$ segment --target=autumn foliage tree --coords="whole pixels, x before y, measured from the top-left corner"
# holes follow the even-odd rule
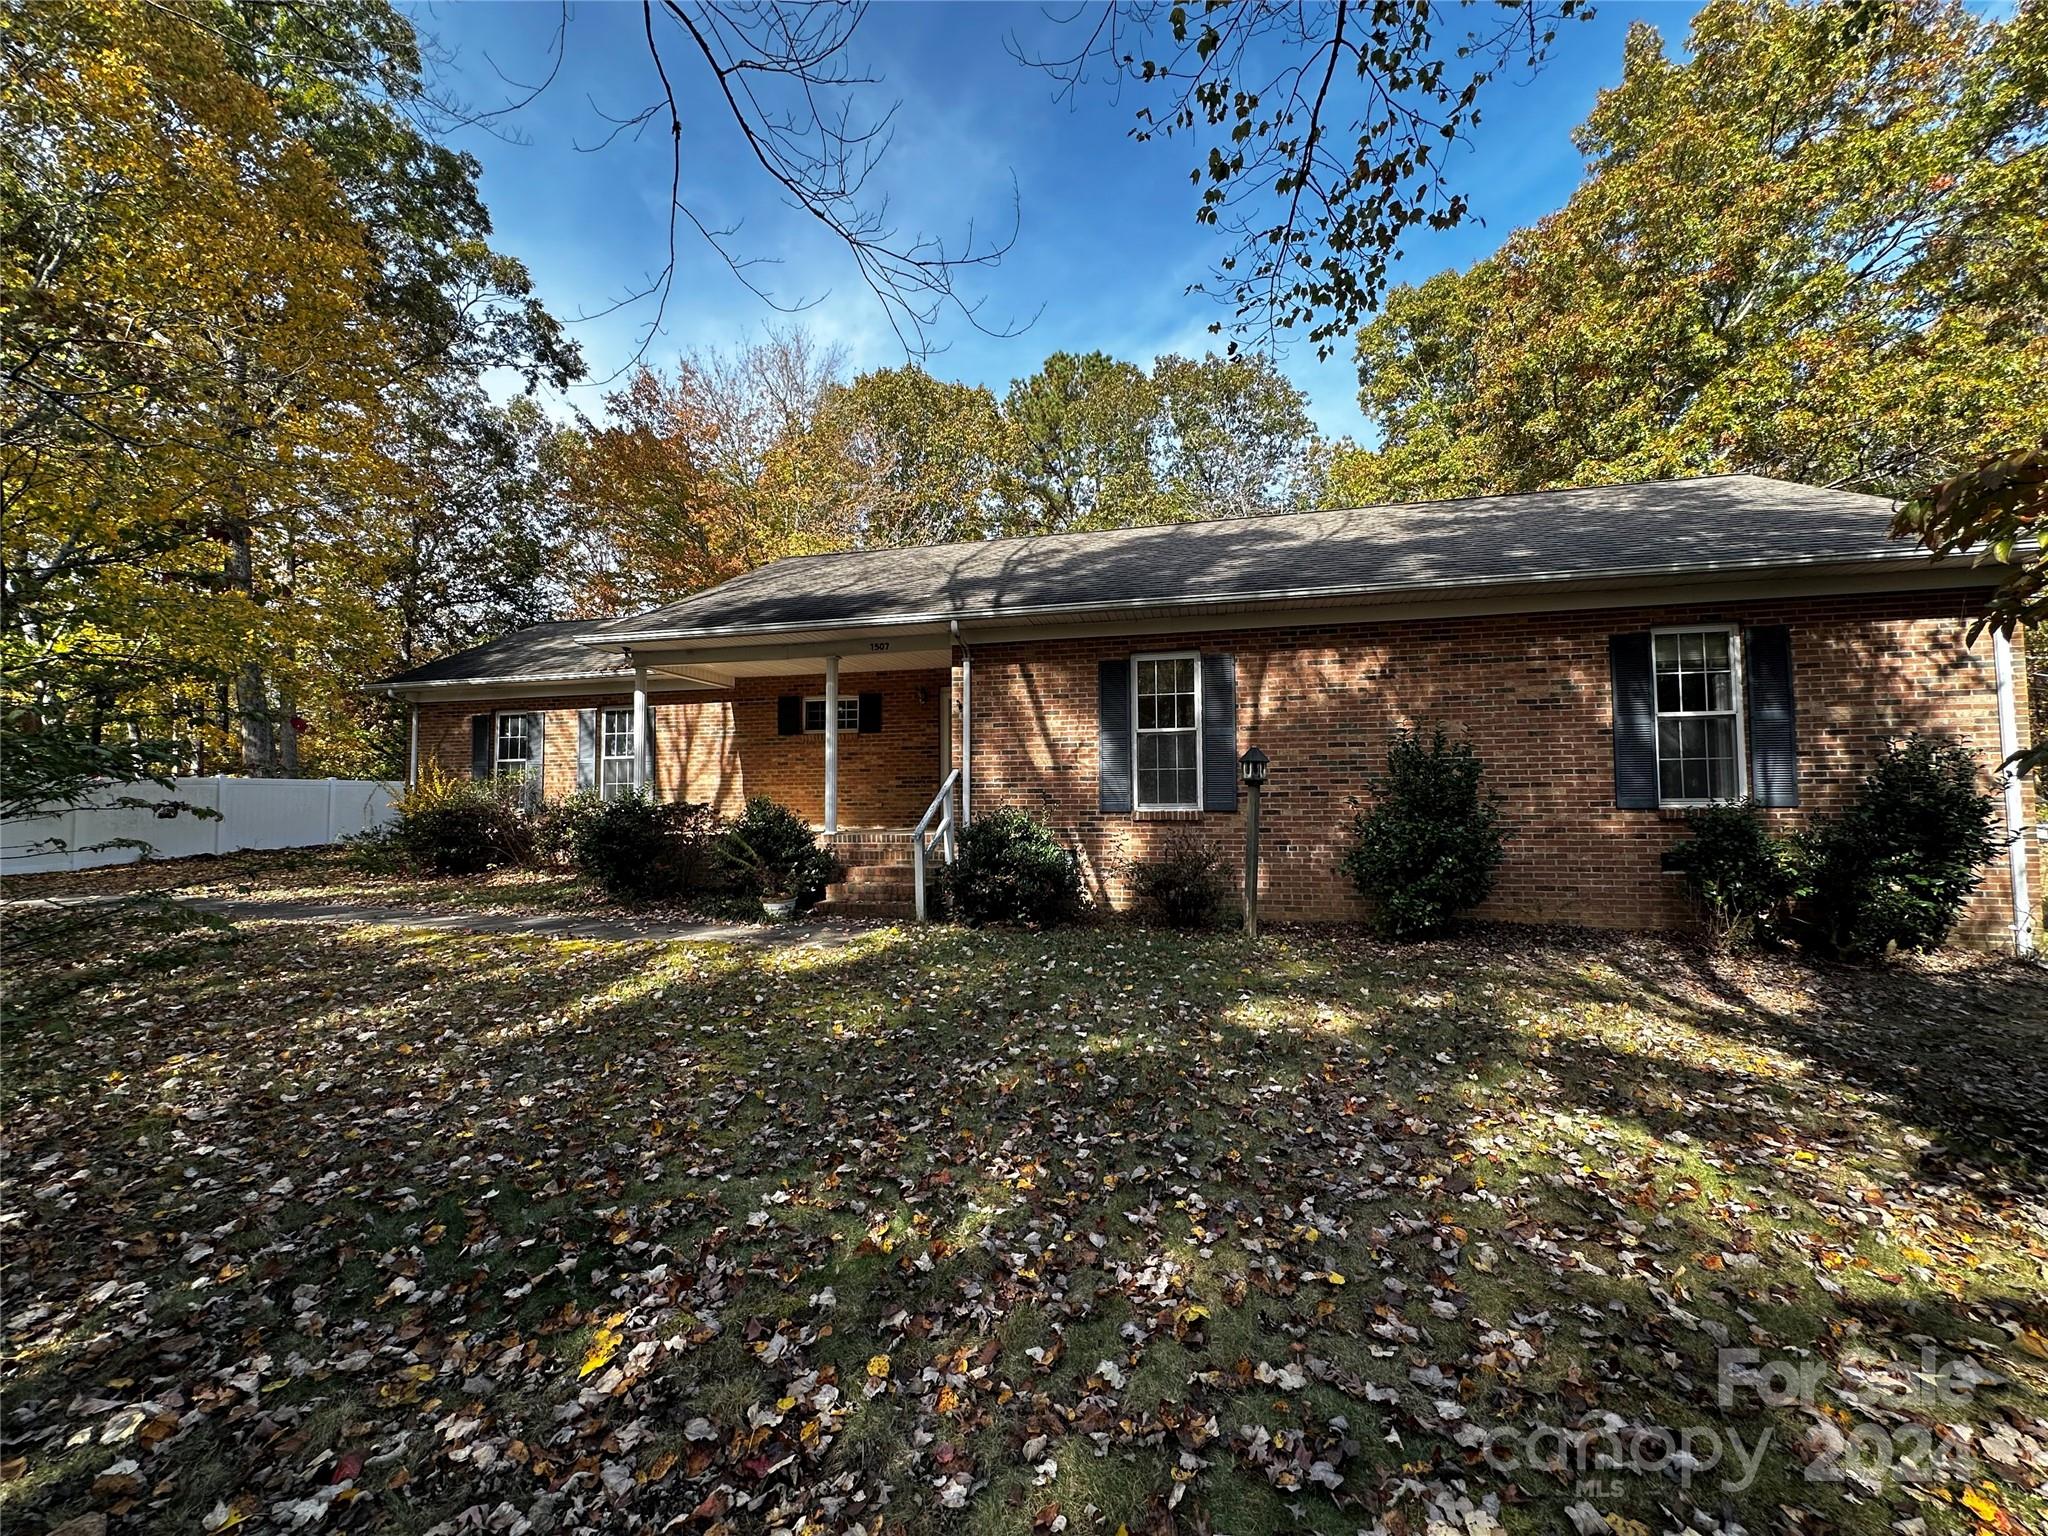
[[[409,24],[382,0],[343,0],[320,11],[209,0],[179,5],[53,1],[10,18],[0,52],[0,203],[9,237],[0,244],[0,453],[5,455],[0,552],[7,701],[50,729],[180,740],[179,759],[234,757],[250,772],[299,771],[301,725],[330,769],[375,768],[376,743],[354,684],[388,667],[397,646],[391,590],[418,561],[404,515],[425,493],[421,472],[484,445],[450,416],[488,405],[462,383],[495,366],[562,383],[580,366],[517,263],[491,250],[473,162],[432,142],[421,129],[420,51]]]
[[[1650,25],[1630,29],[1621,84],[1605,92],[1577,136],[1588,174],[1567,205],[1471,268],[1397,291],[1357,341],[1362,407],[1384,436],[1377,449],[1339,455],[1331,495],[1345,501],[1465,494],[1742,469],[1907,495],[1986,456],[2039,441],[2048,422],[2048,106],[2048,9],[2023,5],[2008,20],[1929,0],[1873,8],[1716,0],[1694,18],[1684,57],[1673,58]]]

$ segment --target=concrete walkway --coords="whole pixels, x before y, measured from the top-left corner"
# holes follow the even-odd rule
[[[231,921],[305,923],[419,928],[469,933],[520,934],[559,939],[634,940],[737,943],[772,947],[843,947],[873,925],[811,919],[774,924],[686,922],[538,913],[528,914],[375,905],[366,903],[296,899],[187,898],[174,895],[166,898],[187,910],[221,916]],[[93,895],[28,899],[3,903],[5,907],[105,905],[128,897]]]

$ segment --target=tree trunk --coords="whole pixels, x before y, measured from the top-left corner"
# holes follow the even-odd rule
[[[280,695],[279,719],[277,729],[277,743],[282,774],[290,779],[300,777],[300,766],[298,734],[295,724],[296,712],[296,697],[289,692]]]
[[[235,679],[235,699],[243,772],[263,775],[271,771],[274,745],[271,718],[261,665],[252,657],[244,662]],[[250,528],[241,523],[228,533],[224,575],[229,587],[253,597],[253,563]]]
[[[272,723],[260,664],[253,659],[245,662],[236,677],[235,692],[243,772],[260,775],[269,774],[273,764],[273,738]]]

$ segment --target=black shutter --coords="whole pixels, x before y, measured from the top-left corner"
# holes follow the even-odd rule
[[[1103,813],[1128,813],[1133,807],[1131,716],[1131,668],[1128,659],[1112,659],[1099,663],[1098,730],[1099,762],[1099,810]]]
[[[488,780],[493,774],[495,749],[495,724],[493,715],[485,714],[472,717],[472,777],[477,780]]]
[[[1201,656],[1203,810],[1213,812],[1235,813],[1238,805],[1235,664],[1233,655],[1205,654]]]
[[[1641,632],[1610,636],[1610,659],[1613,701],[1613,742],[1615,805],[1625,809],[1655,809],[1659,802],[1657,763],[1655,693],[1651,634]]]
[[[784,695],[777,698],[777,727],[779,735],[800,735],[803,731],[803,700],[801,696]]]
[[[881,731],[882,709],[882,695],[878,692],[863,692],[858,695],[858,734],[873,734]]]
[[[1768,626],[1747,630],[1744,637],[1751,799],[1765,807],[1795,807],[1800,804],[1797,765],[1796,722],[1788,626]]]
[[[578,712],[578,758],[576,788],[580,791],[588,791],[598,787],[599,726],[600,711],[594,709],[585,709]]]

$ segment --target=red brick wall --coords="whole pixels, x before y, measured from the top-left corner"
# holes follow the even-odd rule
[[[1262,809],[1262,909],[1276,919],[1353,919],[1363,908],[1338,864],[1352,818],[1367,802],[1394,726],[1441,721],[1474,741],[1515,834],[1484,916],[1622,927],[1676,926],[1687,919],[1677,879],[1658,869],[1658,854],[1684,835],[1680,814],[1613,807],[1609,634],[1689,621],[1791,625],[1802,808],[1773,814],[1788,826],[1837,807],[1887,737],[1916,727],[1946,730],[1966,740],[1989,768],[1998,758],[1990,641],[1966,648],[1966,599],[1949,592],[1261,630],[975,646],[972,792],[976,813],[1007,803],[1032,807],[1078,838],[1086,882],[1098,899],[1124,900],[1126,862],[1155,844],[1170,820],[1193,821],[1241,861],[1242,815],[1104,816],[1098,812],[1097,663],[1139,651],[1194,649],[1236,656],[1239,750],[1255,742],[1274,759]],[[1988,867],[1968,924],[1973,937],[1993,938],[2009,919],[2003,865]]]
[[[778,734],[777,699],[782,694],[822,695],[822,677],[745,678],[731,691],[650,692],[655,790],[664,798],[713,802],[721,812],[732,813],[749,796],[766,794],[816,824],[823,821],[824,736]],[[882,729],[867,735],[844,731],[840,734],[840,823],[847,827],[912,825],[922,814],[941,781],[940,744],[947,674],[936,672],[843,673],[842,693],[879,692],[882,696]],[[507,709],[539,710],[544,716],[544,791],[551,799],[566,796],[576,788],[578,740],[577,710],[631,705],[631,694],[623,693],[427,705],[419,713],[421,762],[465,777],[470,771],[470,717]]]

